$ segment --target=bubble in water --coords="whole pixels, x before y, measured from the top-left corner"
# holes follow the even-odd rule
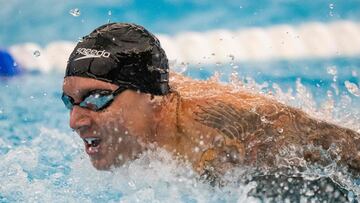
[[[350,93],[358,97],[360,96],[360,91],[357,85],[349,81],[345,81],[345,86]]]
[[[335,74],[336,76],[337,72],[336,66],[331,66],[327,67],[327,73],[334,76]]]
[[[112,15],[112,11],[110,9],[108,12],[108,16],[111,16]]]
[[[35,50],[33,53],[33,54],[35,57],[39,57],[41,54],[39,50]]]
[[[75,9],[71,9],[69,12],[69,14],[73,15],[72,16],[76,17],[80,16],[80,10],[78,8],[73,8]]]

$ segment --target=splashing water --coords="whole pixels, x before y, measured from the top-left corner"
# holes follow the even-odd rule
[[[39,50],[35,50],[33,53],[34,58],[35,57],[39,57],[41,54]]]
[[[69,14],[75,17],[79,17],[81,14],[79,9],[77,8],[73,8],[75,9],[71,9],[69,12]]]
[[[333,12],[334,8],[334,4],[332,3],[330,4],[329,5],[329,10],[330,8],[329,15],[329,16],[333,16],[334,15]]]
[[[116,168],[111,171],[98,171],[93,168],[88,157],[83,150],[82,140],[75,133],[68,132],[66,113],[65,108],[53,109],[47,109],[61,106],[56,88],[52,90],[41,89],[40,93],[32,92],[27,89],[20,89],[19,93],[27,98],[34,97],[25,103],[14,103],[11,98],[9,104],[3,103],[7,108],[1,105],[0,121],[5,118],[19,124],[18,128],[10,130],[0,140],[0,179],[2,183],[0,187],[0,202],[148,202],[236,202],[291,201],[310,201],[351,200],[359,195],[360,181],[350,176],[330,160],[329,164],[324,167],[307,165],[306,160],[299,158],[298,154],[302,153],[303,149],[290,146],[281,149],[281,153],[277,158],[279,164],[297,162],[304,168],[296,174],[289,174],[282,172],[272,174],[264,172],[260,173],[251,169],[240,167],[226,173],[223,180],[229,183],[222,187],[213,187],[198,176],[189,163],[176,159],[164,150],[150,151],[145,153],[138,159],[120,168]],[[352,94],[347,95],[340,90],[341,100],[335,100],[336,95],[332,94],[327,98],[332,107],[327,109],[320,108],[314,98],[312,91],[298,79],[293,89],[288,87],[285,92],[280,85],[275,83],[261,84],[251,77],[239,78],[239,74],[232,74],[233,85],[236,91],[254,91],[263,94],[271,92],[270,96],[286,104],[301,108],[314,117],[323,119],[359,131],[359,111],[354,107]],[[40,118],[35,114],[22,109],[22,106],[31,106],[35,109],[44,109],[44,119],[59,113],[53,125],[50,120],[38,125],[34,125]],[[44,87],[52,86],[43,81],[33,76],[35,83],[25,83],[25,87],[31,86]],[[50,100],[50,105],[42,102],[46,97],[54,98],[58,103]],[[9,92],[16,93],[11,87],[16,85],[10,83],[10,87],[4,88],[5,93]],[[216,73],[211,80],[219,82],[221,73]],[[11,114],[10,104],[14,104],[15,115]],[[56,78],[50,77],[50,81],[61,81],[62,77]],[[26,139],[20,135],[31,135],[32,139]],[[10,115],[19,117],[20,121],[16,121]],[[39,132],[31,131],[32,128],[40,128]],[[279,199],[271,194],[282,194]],[[277,128],[278,133],[283,133],[283,129]],[[330,151],[322,151],[325,157]],[[336,147],[328,150],[336,151]],[[268,197],[260,196],[267,193]],[[292,172],[297,170],[291,167]]]
[[[348,91],[352,94],[358,97],[360,96],[360,91],[357,85],[351,82],[347,81],[344,82],[346,83],[344,83]]]

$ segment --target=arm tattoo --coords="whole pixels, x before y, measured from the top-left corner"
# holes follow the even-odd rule
[[[238,139],[242,141],[246,139],[248,135],[255,132],[262,124],[260,117],[256,112],[247,111],[238,109],[230,104],[220,102],[216,102],[214,105],[204,106],[197,106],[200,108],[200,112],[196,112],[195,120],[209,127],[216,129],[226,136],[231,139]]]

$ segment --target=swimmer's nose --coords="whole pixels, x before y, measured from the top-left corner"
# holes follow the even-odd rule
[[[77,131],[78,130],[86,129],[86,128],[90,127],[91,123],[91,119],[89,116],[89,110],[87,110],[78,106],[74,106],[70,113],[70,122],[69,124],[72,129]]]

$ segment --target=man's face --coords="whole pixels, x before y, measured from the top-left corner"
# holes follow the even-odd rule
[[[100,111],[95,111],[75,105],[70,112],[70,127],[75,130],[84,141],[85,149],[91,160],[94,167],[100,170],[104,170],[108,169],[113,165],[120,165],[127,161],[135,158],[144,148],[142,143],[146,142],[146,137],[151,134],[149,126],[151,125],[151,108],[149,105],[149,95],[138,93],[130,90],[126,90],[116,96],[112,103],[104,109]],[[72,98],[76,104],[82,101],[91,92],[98,90],[107,90],[114,91],[119,87],[113,84],[93,79],[72,76],[64,78],[63,89],[64,94]]]

